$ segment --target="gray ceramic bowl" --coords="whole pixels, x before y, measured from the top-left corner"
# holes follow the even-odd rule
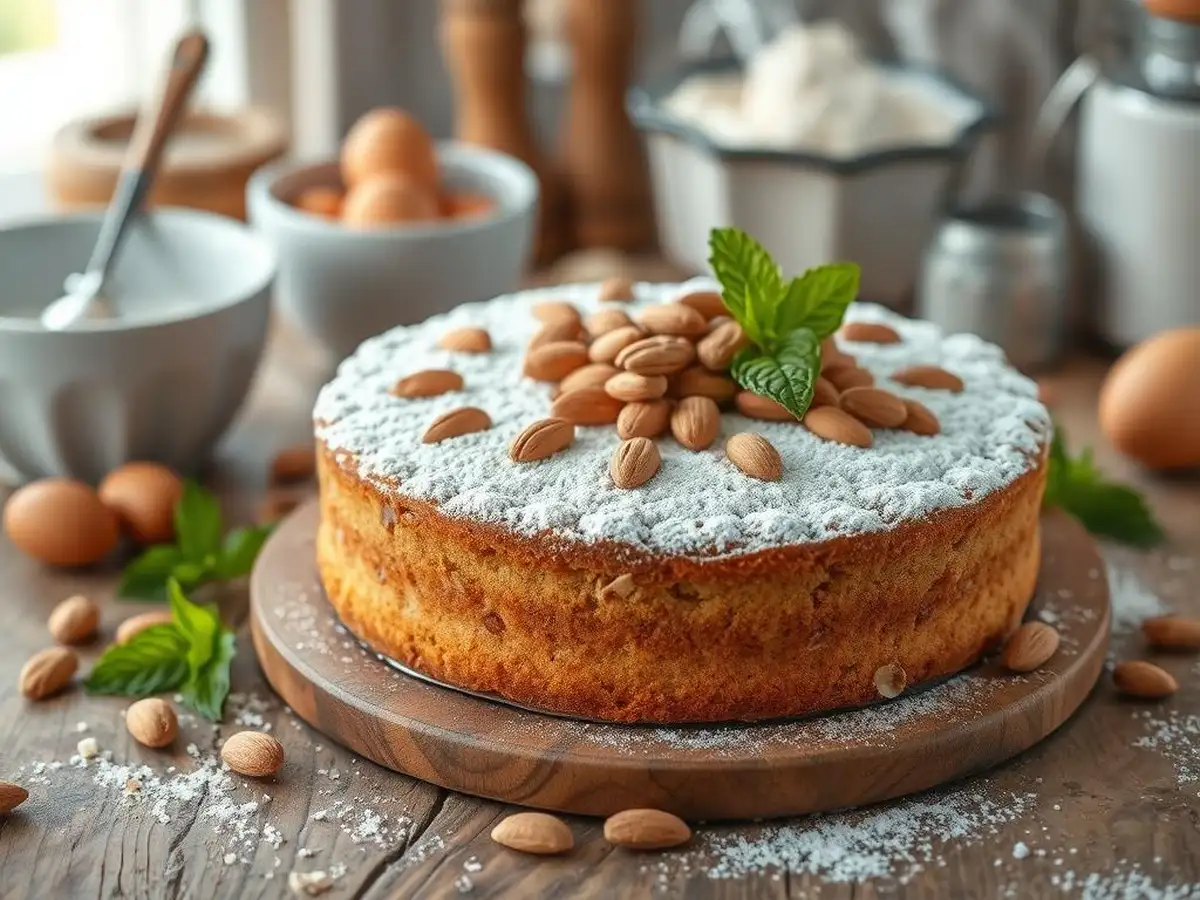
[[[465,144],[439,144],[438,153],[445,187],[483,193],[496,200],[497,210],[481,218],[367,230],[356,229],[300,211],[290,205],[304,189],[315,186],[341,186],[336,163],[269,165],[255,174],[248,185],[249,218],[275,246],[280,264],[277,302],[285,315],[340,360],[365,339],[396,325],[415,323],[466,302],[486,299],[516,289],[529,258],[538,190],[536,177],[526,165],[503,154]]]
[[[112,276],[110,295],[128,318],[86,324],[74,332],[45,332],[36,320],[41,308],[61,295],[64,276],[85,266],[99,228],[100,213],[85,213],[0,229],[0,468],[10,480],[65,474],[95,483],[114,467],[131,460],[156,460],[188,473],[208,455],[244,400],[263,350],[275,264],[269,247],[240,222],[211,213],[164,208],[135,222]]]

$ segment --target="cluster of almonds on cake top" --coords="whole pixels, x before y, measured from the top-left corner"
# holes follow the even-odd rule
[[[510,456],[516,462],[540,461],[572,444],[576,426],[615,425],[622,442],[612,457],[610,472],[615,486],[628,489],[644,485],[658,470],[662,460],[653,440],[669,431],[682,446],[697,452],[711,447],[719,437],[721,408],[731,406],[746,417],[768,421],[797,422],[819,438],[866,449],[873,444],[872,428],[901,428],[919,435],[936,435],[941,427],[935,415],[922,404],[876,387],[873,375],[827,338],[822,347],[821,376],[817,379],[811,407],[800,420],[775,400],[742,389],[729,375],[730,362],[748,341],[740,325],[729,316],[719,292],[687,290],[673,302],[642,308],[633,318],[615,304],[634,300],[631,281],[618,277],[602,284],[600,299],[614,304],[584,318],[574,305],[559,300],[537,303],[532,312],[543,325],[528,345],[523,372],[529,379],[557,384],[549,416],[532,423],[511,443]],[[729,460],[746,475],[763,480],[779,480],[783,465],[777,449],[762,435],[746,432],[729,436],[724,449]],[[422,441],[432,443],[488,429],[492,422],[484,409],[463,406],[438,417],[427,428]],[[450,370],[424,370],[398,381],[391,392],[402,398],[427,397],[463,388],[462,376]],[[960,393],[964,385],[957,376],[936,366],[913,366],[891,373],[892,382]],[[438,346],[457,352],[480,353],[491,351],[491,338],[485,329],[464,326],[443,334]],[[839,333],[848,342],[898,343],[901,335],[885,324],[860,322],[846,324]]]

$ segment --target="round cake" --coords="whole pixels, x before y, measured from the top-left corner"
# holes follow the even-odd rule
[[[321,391],[314,412],[320,475],[319,570],[330,600],[346,627],[376,651],[443,682],[548,711],[604,721],[677,723],[760,720],[859,705],[961,670],[995,646],[1020,622],[1039,573],[1039,519],[1051,424],[1033,383],[1007,366],[1001,350],[970,335],[945,335],[936,327],[865,303],[852,304],[834,343],[827,340],[813,406],[801,423],[772,401],[740,392],[721,367],[729,352],[704,338],[731,324],[720,315],[712,281],[635,286],[624,297],[611,286],[583,285],[523,292],[455,309],[416,326],[397,328],[364,343]],[[693,356],[658,367],[682,370],[659,376],[633,363],[643,326],[686,336],[661,339]]]

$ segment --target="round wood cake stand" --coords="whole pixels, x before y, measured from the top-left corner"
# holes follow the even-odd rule
[[[401,673],[361,647],[336,618],[314,569],[314,539],[318,515],[314,502],[281,524],[262,552],[251,581],[251,621],[254,644],[268,681],[293,710],[316,729],[378,764],[459,792],[533,807],[601,817],[631,807],[665,808],[692,820],[767,818],[868,804],[923,790],[999,763],[1036,744],[1069,718],[1095,685],[1105,659],[1109,629],[1109,602],[1103,564],[1084,529],[1063,515],[1043,518],[1043,563],[1031,613],[1053,622],[1063,635],[1060,650],[1042,670],[1022,677],[1006,674],[991,660],[934,687],[874,706],[795,721],[751,725],[672,727],[605,725],[541,714],[450,689]]]

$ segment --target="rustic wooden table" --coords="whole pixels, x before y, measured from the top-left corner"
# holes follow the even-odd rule
[[[17,673],[27,656],[50,643],[44,620],[53,603],[72,593],[85,591],[103,602],[103,633],[145,606],[112,599],[115,568],[85,573],[50,572],[23,557],[0,541],[0,596],[6,616],[0,644],[0,775],[28,786],[31,797],[16,813],[0,819],[0,898],[136,897],[244,898],[289,896],[288,873],[321,869],[336,877],[330,898],[441,897],[871,897],[1200,896],[1200,666],[1194,656],[1165,659],[1184,687],[1164,703],[1134,704],[1118,700],[1105,679],[1075,718],[1035,749],[988,774],[880,808],[757,826],[701,826],[693,845],[677,853],[636,855],[607,846],[598,821],[572,820],[578,847],[565,858],[542,859],[515,854],[490,842],[489,829],[510,810],[503,805],[453,794],[361,761],[311,730],[278,703],[261,677],[243,628],[226,722],[220,727],[185,718],[180,738],[165,752],[135,745],[122,727],[123,700],[87,697],[78,688],[45,703],[27,703],[16,690]],[[1149,479],[1103,450],[1094,421],[1094,402],[1103,364],[1080,359],[1054,380],[1055,407],[1076,445],[1096,441],[1105,468],[1145,489],[1171,536],[1170,545],[1151,554],[1106,551],[1117,571],[1115,653],[1143,653],[1130,622],[1156,602],[1200,615],[1200,485],[1196,478]],[[232,517],[247,519],[263,493],[267,461],[277,448],[308,437],[306,413],[324,366],[302,342],[278,334],[246,414],[222,447],[211,477]],[[287,763],[277,779],[261,784],[224,776],[208,762],[224,734],[268,725],[286,747]],[[105,755],[84,765],[72,755],[81,737],[93,736]],[[226,599],[226,615],[244,618],[245,598],[234,593]],[[125,784],[132,775],[143,787],[131,795]],[[83,653],[86,668],[99,644]]]

